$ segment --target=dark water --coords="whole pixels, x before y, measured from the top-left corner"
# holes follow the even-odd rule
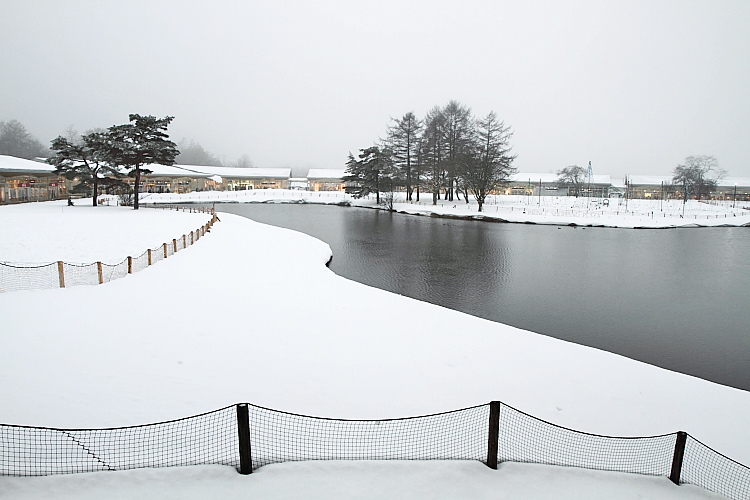
[[[657,230],[582,228],[491,223],[419,217],[365,209],[313,205],[217,204],[217,210],[239,214],[263,222],[304,232],[327,242],[333,250],[332,270],[338,274],[363,283],[496,321],[600,349],[750,391],[750,228],[704,228]]]

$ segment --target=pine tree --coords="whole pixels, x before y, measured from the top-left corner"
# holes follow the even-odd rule
[[[176,157],[179,153],[175,143],[169,140],[165,132],[174,117],[169,116],[159,119],[153,116],[143,116],[136,114],[131,114],[128,119],[131,123],[113,126],[108,129],[107,136],[110,142],[109,158],[111,162],[127,170],[129,176],[134,177],[135,182],[134,193],[134,210],[139,209],[139,192],[141,173],[149,174],[151,171],[142,167],[151,164],[173,165]]]
[[[92,186],[93,206],[97,206],[98,189],[103,176],[108,174],[116,177],[120,175],[116,167],[108,161],[108,148],[109,142],[105,133],[93,132],[81,137],[79,141],[74,142],[67,138],[60,136],[52,141],[51,149],[57,152],[55,156],[49,159],[48,163],[56,167],[55,173],[62,175],[69,179],[78,178],[82,184],[88,184]]]

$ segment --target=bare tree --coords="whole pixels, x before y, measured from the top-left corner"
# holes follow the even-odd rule
[[[471,191],[478,203],[478,211],[481,212],[486,196],[500,185],[510,180],[510,176],[516,171],[511,165],[516,156],[510,154],[511,149],[509,141],[513,134],[509,126],[505,126],[503,121],[498,121],[495,112],[490,112],[486,118],[478,120],[476,138],[473,154],[468,156],[467,168],[463,171],[463,178],[467,188]]]
[[[559,186],[574,190],[575,196],[577,198],[582,187],[585,181],[586,173],[586,169],[577,165],[572,165],[557,171],[556,173],[558,177],[557,182]]]
[[[417,119],[413,112],[408,112],[400,119],[393,119],[393,125],[389,127],[388,133],[387,144],[393,153],[394,166],[399,170],[405,183],[406,195],[407,202],[412,200],[413,173],[413,163],[418,155],[419,135],[422,129],[422,125],[421,121]]]
[[[677,185],[681,186],[683,194],[683,200],[685,203],[691,194],[699,200],[704,196],[715,190],[718,180],[723,173],[719,168],[718,163],[715,157],[706,155],[690,156],[686,158],[684,164],[677,165],[673,172],[673,182]],[[715,175],[711,178],[707,174],[713,171]]]
[[[466,160],[471,148],[474,130],[471,109],[452,99],[443,109],[444,125],[443,129],[446,151],[445,161],[448,184],[446,195],[449,202],[454,200],[454,186],[460,178],[461,174],[465,169],[463,164]]]
[[[445,119],[443,114],[439,107],[434,107],[427,114],[424,120],[425,126],[423,136],[421,143],[421,160],[427,175],[427,181],[429,189],[432,193],[433,203],[434,206],[440,198],[440,189],[445,185],[446,179],[445,164],[444,160],[445,154],[445,136],[444,132],[445,126]]]

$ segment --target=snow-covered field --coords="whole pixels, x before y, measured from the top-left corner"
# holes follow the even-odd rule
[[[242,476],[232,468],[217,466],[203,466],[166,469],[150,469],[35,478],[0,478],[0,496],[17,500],[36,500],[42,498],[89,500],[111,499],[248,500],[333,499],[380,500],[384,499],[479,500],[570,500],[593,499],[624,500],[641,499],[664,500],[705,500],[726,498],[690,485],[675,486],[667,478],[647,477],[625,474],[546,466],[503,463],[496,472],[477,462],[448,461],[440,462],[335,462],[304,462],[269,465],[248,476]]]
[[[750,394],[590,348],[579,346],[382,291],[341,278],[323,266],[332,254],[328,245],[305,235],[256,223],[232,214],[221,214],[211,233],[192,246],[139,273],[103,285],[0,293],[1,350],[0,362],[0,423],[80,428],[135,425],[192,415],[242,401],[297,413],[340,418],[387,418],[426,414],[465,407],[497,399],[536,416],[567,427],[599,434],[629,436],[662,434],[682,430],[737,461],[750,464]],[[438,498],[713,498],[696,488],[670,485],[668,479],[507,464],[494,473],[481,464],[450,463],[282,464],[263,468],[247,478],[221,467],[136,471],[39,478],[0,478],[0,496],[7,498],[128,498],[148,496],[162,498],[332,498],[433,497]],[[0,261],[49,262],[65,258],[81,263],[120,258],[135,249],[150,248],[205,223],[206,215],[148,209],[74,206],[54,202],[0,208]],[[126,243],[113,243],[120,233],[128,235]]]
[[[469,197],[469,203],[463,200],[448,201],[440,199],[433,205],[430,194],[422,193],[420,202],[405,202],[405,193],[394,193],[394,210],[410,214],[492,219],[511,222],[556,225],[596,226],[630,228],[653,228],[743,226],[750,225],[750,202],[699,202],[693,199],[684,204],[678,200],[650,200],[646,199],[628,200],[617,198],[608,199],[541,196],[498,195],[488,197],[481,213],[473,197]],[[315,192],[296,190],[275,190],[267,190],[194,192],[185,194],[146,194],[143,202],[156,204],[193,202],[212,203],[230,203],[257,202],[292,203],[296,202],[329,204],[347,202],[356,206],[377,207],[375,194],[361,199],[355,199],[341,192]]]

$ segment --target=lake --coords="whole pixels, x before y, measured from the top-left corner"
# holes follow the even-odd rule
[[[257,221],[301,231],[329,243],[333,251],[332,271],[352,280],[498,322],[604,350],[730,386],[750,391],[750,293],[750,228],[699,228],[656,230],[643,230],[495,223],[413,216],[369,209],[305,204],[216,204],[217,211],[242,215]],[[461,335],[460,325],[445,325]]]

